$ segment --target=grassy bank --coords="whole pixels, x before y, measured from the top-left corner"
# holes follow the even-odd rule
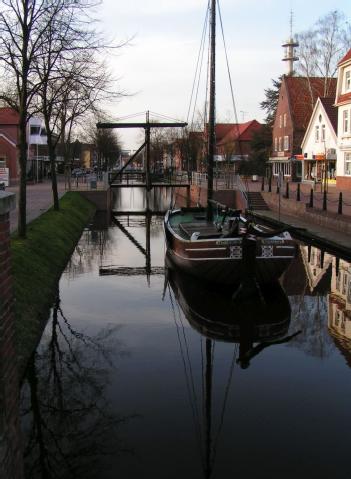
[[[24,372],[27,362],[37,345],[48,317],[50,309],[54,301],[58,281],[76,244],[80,237],[83,229],[95,211],[95,206],[76,192],[68,192],[60,201],[60,211],[49,210],[27,226],[27,237],[24,241],[15,234],[11,236],[11,248],[14,283],[17,350],[19,354],[19,371],[21,377]]]

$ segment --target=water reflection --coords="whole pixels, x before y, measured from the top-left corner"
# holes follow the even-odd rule
[[[145,193],[134,191],[133,202],[127,189],[120,197],[120,206],[132,206],[134,213],[97,220],[85,231],[60,282],[61,300],[56,305],[30,369],[23,393],[24,426],[27,451],[28,477],[113,477],[174,479],[181,477],[263,477],[291,479],[298,477],[348,477],[349,469],[347,442],[351,417],[348,398],[351,394],[350,369],[351,362],[350,319],[350,264],[306,245],[301,245],[299,255],[277,285],[264,292],[264,301],[257,300],[235,307],[219,292],[200,287],[195,281],[185,282],[174,275],[164,276],[165,251],[161,217],[140,213]],[[161,208],[169,201],[169,195],[160,191],[154,208]]]
[[[118,339],[119,326],[112,326],[102,329],[94,337],[75,329],[63,312],[59,295],[57,295],[50,326],[29,365],[22,392],[22,420],[25,436],[26,478],[95,478],[102,472],[103,464],[98,460],[102,457],[114,456],[127,451],[133,451],[121,441],[120,429],[131,417],[116,414],[106,396],[111,368],[115,368],[116,358],[127,353]]]
[[[334,257],[332,269],[331,291],[328,297],[328,324],[329,330],[337,346],[345,357],[348,365],[351,366],[351,266],[349,262],[342,260],[338,260]]]
[[[278,282],[263,286],[260,293],[250,299],[233,301],[231,291],[214,290],[212,285],[194,279],[173,267],[170,259],[166,257],[167,277],[170,287],[169,292],[187,384],[189,397],[200,453],[204,478],[209,479],[213,476],[219,440],[225,417],[225,412],[235,364],[239,364],[242,369],[248,368],[252,359],[270,347],[290,342],[299,335],[300,330],[288,335],[291,311],[288,299]],[[234,343],[232,358],[222,403],[219,423],[214,426],[212,406],[213,396],[215,349],[217,341]],[[192,327],[204,337],[205,345],[201,342],[202,378],[200,401],[196,391],[186,332],[180,310]],[[180,308],[176,309],[175,298]]]

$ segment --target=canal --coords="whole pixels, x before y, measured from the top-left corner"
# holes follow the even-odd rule
[[[110,224],[105,215],[98,215],[84,231],[60,280],[50,319],[28,370],[21,392],[21,417],[27,479],[46,478],[187,478],[349,478],[349,433],[351,417],[351,322],[350,263],[302,244],[297,258],[276,287],[262,309],[255,302],[236,309],[238,317],[261,323],[258,338],[250,336],[250,332],[231,328],[220,319],[227,314],[227,305],[209,291],[201,291],[191,280],[187,294],[178,278],[165,271],[165,247],[161,216],[122,215]],[[115,208],[138,211],[146,205],[142,190],[126,189],[115,197]],[[160,211],[169,200],[167,191],[158,191],[150,206]]]

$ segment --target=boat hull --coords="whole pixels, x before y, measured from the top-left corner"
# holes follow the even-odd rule
[[[239,285],[246,273],[245,269],[246,265],[243,261],[243,237],[231,238],[224,238],[220,237],[193,241],[184,239],[175,231],[170,222],[172,212],[166,215],[164,226],[169,256],[174,266],[195,277],[220,284],[229,285]],[[277,280],[287,268],[296,254],[296,245],[289,235],[273,238],[256,238],[256,251],[254,269],[254,275],[257,283],[264,284]]]

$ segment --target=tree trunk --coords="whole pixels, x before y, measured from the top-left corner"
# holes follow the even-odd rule
[[[47,127],[47,135],[48,151],[50,160],[51,170],[51,174],[52,190],[53,196],[54,210],[58,211],[59,209],[59,203],[57,183],[56,166],[56,158],[55,147],[54,147],[50,130]]]
[[[18,233],[19,237],[24,238],[26,237],[26,178],[27,174],[26,170],[27,164],[27,152],[26,129],[26,119],[24,114],[20,111],[19,132],[19,156],[20,174],[19,197],[19,203],[18,210],[19,208],[18,219]]]

